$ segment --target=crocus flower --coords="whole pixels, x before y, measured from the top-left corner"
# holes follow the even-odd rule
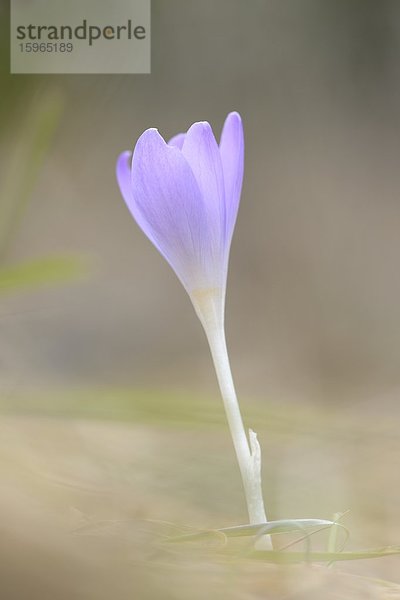
[[[121,154],[117,162],[117,177],[121,192],[131,213],[140,227],[169,263],[186,289],[202,323],[208,339],[244,486],[250,523],[266,523],[261,486],[261,456],[256,434],[250,430],[248,439],[245,432],[231,374],[224,333],[224,305],[230,245],[238,211],[243,177],[244,149],[242,122],[238,112],[232,112],[226,118],[219,146],[208,122],[195,122],[187,132],[178,134],[166,143],[156,128],[147,129],[138,139],[133,154],[128,151]],[[270,548],[269,537],[265,545]]]
[[[238,210],[243,178],[244,144],[241,118],[237,112],[232,112],[226,118],[219,146],[208,122],[195,122],[187,132],[178,134],[166,143],[156,128],[147,129],[138,139],[133,154],[128,151],[121,154],[117,164],[117,179],[124,199],[131,213],[144,232],[170,264],[188,292],[197,311],[204,317],[205,298],[212,298],[222,319],[223,313],[229,254],[230,247]]]

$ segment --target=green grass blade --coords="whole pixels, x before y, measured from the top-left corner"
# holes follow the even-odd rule
[[[4,267],[0,269],[0,293],[10,292],[22,288],[33,288],[43,285],[68,281],[84,274],[83,262],[77,257],[58,256],[60,257],[49,257],[27,262],[14,266]]]
[[[36,96],[27,110],[26,116],[14,143],[9,149],[10,157],[6,171],[1,182],[0,193],[0,253],[2,257],[20,223],[46,157],[49,151],[62,114],[64,101],[62,95],[56,90],[50,89],[41,94]]]
[[[228,528],[222,528],[211,530],[200,531],[170,538],[168,542],[179,542],[194,541],[221,534],[227,537],[235,537],[252,536],[266,534],[274,535],[275,534],[296,532],[314,528],[330,527],[336,524],[332,521],[319,519],[285,519],[281,520],[271,521],[264,524],[236,526]]]

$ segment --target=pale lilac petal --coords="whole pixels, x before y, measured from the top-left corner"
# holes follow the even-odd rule
[[[178,133],[170,139],[167,143],[171,146],[175,146],[180,149],[182,149],[182,148],[186,135],[185,133]]]
[[[187,160],[193,172],[198,184],[211,219],[213,230],[213,236],[217,237],[220,242],[221,252],[224,253],[225,247],[225,202],[224,179],[221,157],[217,143],[209,123],[205,122],[199,122],[193,124],[187,132],[182,149],[182,153]]]
[[[167,145],[156,129],[149,129],[139,138],[133,156],[128,152],[121,154],[117,164],[117,177],[122,194],[132,214],[139,225],[173,268],[193,299],[198,292],[202,293],[210,288],[219,289],[224,296],[229,254],[229,249],[238,209],[242,184],[244,143],[240,115],[232,112],[226,119],[219,148],[208,122],[196,122],[186,134],[180,133],[170,139]]]
[[[132,152],[128,151],[124,151],[118,158],[116,168],[116,174],[121,193],[132,214],[139,225],[143,230],[143,225],[144,225],[141,213],[138,211],[133,198],[132,187],[131,174]]]
[[[146,223],[136,205],[133,198],[131,169],[132,157],[132,152],[128,151],[124,151],[118,158],[116,168],[116,174],[121,193],[131,213],[140,227],[144,230],[146,226]]]
[[[227,117],[225,121],[221,137],[220,146],[220,152],[222,161],[225,187],[226,207],[226,238],[229,246],[232,237],[238,211],[242,186],[244,163],[244,139],[242,122],[240,115],[236,112],[232,112]]]
[[[132,195],[131,172],[131,163],[132,153],[129,151],[125,151],[118,156],[116,167],[116,175],[120,190],[125,202],[129,205],[133,202]]]
[[[221,277],[219,266],[216,262],[215,241],[211,233],[210,220],[196,179],[186,159],[178,148],[167,145],[156,129],[149,129],[142,134],[135,147],[132,162],[132,198],[125,198],[132,213],[146,234],[170,264],[189,292],[195,287],[218,285]]]

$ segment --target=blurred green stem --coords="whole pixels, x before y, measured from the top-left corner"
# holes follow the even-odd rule
[[[0,191],[0,259],[3,257],[23,215],[44,160],[48,152],[61,116],[63,105],[63,98],[56,90],[48,90],[36,96],[21,122],[19,134],[11,143],[9,165],[4,177]]]

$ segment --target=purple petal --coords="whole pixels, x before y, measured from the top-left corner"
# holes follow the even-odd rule
[[[123,194],[133,215],[146,234],[170,264],[189,292],[196,287],[207,287],[211,285],[218,285],[221,278],[221,265],[218,264],[215,239],[212,234],[209,216],[199,186],[189,165],[179,148],[167,145],[156,129],[149,129],[144,132],[137,142],[132,159],[132,196]],[[121,190],[125,184],[125,173]]]
[[[225,121],[221,137],[220,146],[220,153],[222,161],[225,187],[226,207],[226,237],[229,245],[232,237],[238,211],[243,180],[244,158],[244,141],[242,121],[240,115],[236,112],[232,112],[227,117]]]
[[[186,135],[185,133],[179,133],[174,136],[167,142],[169,146],[174,146],[180,149],[182,149],[182,148]]]
[[[188,131],[183,145],[182,152],[189,164],[193,172],[200,189],[210,217],[214,236],[219,238],[221,250],[223,253],[225,245],[225,202],[224,179],[221,157],[217,143],[209,123],[205,122],[199,122],[193,124]]]
[[[146,223],[141,213],[138,209],[136,203],[134,202],[132,190],[131,173],[132,153],[129,151],[124,151],[118,158],[116,168],[116,174],[121,193],[131,213],[141,228],[144,230],[146,226]]]
[[[130,166],[132,154],[130,151],[125,151],[118,156],[116,167],[116,175],[120,190],[125,201],[129,205],[127,206],[131,205],[133,201],[132,197],[131,176],[131,171]]]

